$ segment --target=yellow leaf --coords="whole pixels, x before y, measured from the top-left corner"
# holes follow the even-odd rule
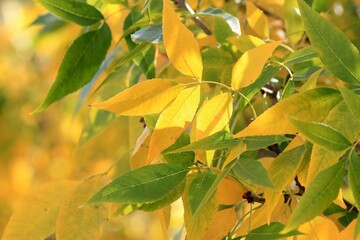
[[[318,80],[319,75],[323,70],[322,68],[318,70],[312,74],[311,75],[301,87],[300,90],[300,92],[302,92],[315,88],[317,83],[317,78]]]
[[[146,127],[140,137],[137,139],[132,156],[131,155],[130,165],[131,169],[134,169],[139,168],[148,164],[147,159],[149,148],[150,143],[151,135],[150,131],[148,127]]]
[[[201,81],[203,68],[201,55],[199,46],[193,34],[181,21],[171,6],[169,0],[164,0],[163,3],[163,38],[165,49],[169,58],[176,69],[185,75],[193,77],[197,79],[197,81]]]
[[[151,163],[155,158],[159,156],[161,152],[170,146],[175,143],[176,140],[181,134],[189,125],[193,119],[200,101],[200,86],[193,86],[185,89],[181,91],[171,105],[162,112],[157,122],[153,133],[150,141],[150,145],[148,158],[148,162]]]
[[[232,228],[235,225],[237,218],[235,207],[234,207],[222,210],[216,212],[208,230],[203,238],[205,240],[216,240],[223,239]]]
[[[71,181],[57,181],[42,185],[35,190],[28,196],[21,201],[19,208],[15,210],[6,227],[2,239],[5,240],[13,240],[36,239],[44,239],[46,238],[55,232],[55,225],[59,210],[60,207],[73,192],[79,182]]]
[[[354,239],[354,238],[354,234],[357,222],[360,221],[360,220],[359,216],[358,218],[353,220],[345,229],[341,231],[337,239],[338,240],[350,240]],[[360,239],[360,236],[357,236],[355,239],[358,240]]]
[[[330,111],[341,99],[340,93],[338,91],[328,88],[317,88],[301,93],[295,94],[279,102],[267,110],[252,122],[246,128],[234,135],[235,138],[247,136],[280,135],[285,134],[293,134],[297,132],[297,129],[289,122],[288,118],[289,116],[301,119],[304,121],[322,122],[327,116]]]
[[[335,224],[330,220],[328,218],[317,216],[317,217],[310,221],[302,225],[297,230],[307,235],[298,235],[297,238],[299,240],[303,240],[314,239],[321,240],[338,239],[339,233],[339,232]]]
[[[259,38],[256,37],[251,35],[242,35],[238,36],[233,36],[228,38],[227,40],[235,46],[242,52],[245,52],[251,49],[259,46],[265,44],[265,42]]]
[[[232,70],[232,77],[231,86],[236,89],[243,88],[253,83],[258,77],[260,75],[265,64],[268,59],[272,54],[275,49],[282,41],[277,41],[270,43],[264,44],[257,47],[249,50],[245,52],[235,64]]]
[[[87,205],[83,206],[82,205],[107,184],[111,181],[106,175],[97,175],[85,181],[76,188],[72,196],[61,206],[56,223],[56,239],[65,240],[99,239],[102,233],[102,226],[107,220],[109,214],[110,206],[108,203]]]
[[[233,180],[229,178],[226,178],[222,180],[217,189],[218,203],[224,205],[232,205],[244,199],[242,197],[245,191],[244,191],[238,183]]]
[[[199,111],[196,118],[196,127],[195,140],[199,140],[203,138],[211,135],[219,131],[223,130],[230,120],[232,113],[233,108],[232,105],[232,97],[230,93],[223,93],[215,96],[205,103],[203,105]]]
[[[262,37],[267,38],[269,37],[269,24],[267,18],[264,13],[263,11],[258,8],[252,3],[248,1],[246,9],[246,15],[249,26],[255,31],[255,33]]]
[[[246,144],[242,142],[240,142],[240,143],[231,149],[229,154],[226,159],[223,165],[223,169],[232,161],[236,158],[240,156],[242,153],[246,151]]]
[[[95,104],[91,104],[92,107],[94,107],[110,111],[119,114],[129,116],[139,116],[151,114],[160,112],[170,103],[171,103],[178,93],[182,90],[183,86],[176,83],[175,81],[162,79],[154,79],[141,82],[123,91],[111,98],[103,102]]]

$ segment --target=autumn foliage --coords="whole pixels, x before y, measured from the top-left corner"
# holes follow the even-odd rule
[[[47,183],[34,190],[13,214],[3,234],[3,240],[44,239],[52,235],[59,239],[102,239],[104,225],[110,224],[120,215],[127,215],[137,211],[156,212],[165,239],[175,237],[174,233],[169,231],[173,203],[180,203],[184,212],[183,228],[177,229],[176,239],[270,239],[358,239],[360,228],[358,209],[360,202],[360,159],[358,153],[360,126],[360,84],[359,25],[359,2],[346,0],[341,4],[335,1],[272,0],[266,1],[135,1],[109,0],[105,1],[35,0],[50,12],[49,16],[65,23],[83,26],[81,33],[72,43],[63,57],[55,80],[43,101],[32,114],[38,114],[69,94],[81,90],[80,104],[90,119],[84,128],[80,141],[83,145],[123,116],[136,140],[135,144],[119,145],[128,154],[120,160],[129,164],[114,172],[119,164],[119,159],[112,159],[109,169],[81,181],[64,180]],[[52,25],[44,19],[43,25]],[[122,17],[112,21],[119,13]]]

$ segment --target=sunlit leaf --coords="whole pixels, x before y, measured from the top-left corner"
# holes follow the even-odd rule
[[[297,129],[288,120],[289,116],[301,119],[304,121],[316,121],[320,122],[324,120],[330,111],[341,99],[340,93],[334,89],[326,88],[317,88],[301,93],[296,94],[281,101],[267,110],[252,122],[245,129],[234,135],[237,138],[245,136],[268,135],[276,135],[296,133]]]
[[[15,210],[6,227],[3,234],[2,239],[5,240],[41,239],[45,239],[55,231],[56,219],[58,215],[59,209],[64,202],[69,198],[78,184],[78,182],[70,181],[58,181],[45,184],[36,189],[28,196],[21,201],[19,207]]]
[[[91,25],[96,23],[104,19],[103,14],[94,7],[84,2],[79,1],[67,0],[35,0],[52,13],[56,15],[65,20],[71,21],[80,25],[85,26]]]
[[[357,240],[358,238],[358,233],[360,229],[358,228],[360,227],[359,222],[359,216],[357,219],[352,221],[346,228],[339,233],[337,240]]]
[[[194,87],[190,87],[183,90],[179,93],[169,107],[166,108],[161,114],[156,124],[150,143],[150,147],[149,154],[148,158],[150,162],[158,156],[159,156],[161,152],[170,146],[175,143],[176,139],[180,136],[182,132],[186,129],[193,119],[199,103],[200,101],[200,87],[196,86]]]
[[[105,175],[98,175],[86,180],[75,189],[73,195],[65,201],[65,203],[61,206],[56,223],[56,238],[64,240],[97,239],[101,236],[103,224],[106,222],[109,214],[110,206],[107,204],[99,204],[82,206],[86,201],[108,183],[110,179]]]
[[[215,180],[216,179],[216,175],[211,171],[206,171],[204,172],[199,174],[191,183],[189,187],[189,191],[188,195],[190,206],[191,212],[194,213],[197,209],[200,203],[203,199],[204,198],[206,193],[209,189]]]
[[[237,217],[237,216],[235,208],[235,207],[231,208],[220,210],[216,212],[213,218],[213,220],[210,224],[209,230],[206,233],[203,239],[210,240],[215,240],[222,239],[232,228],[236,223]]]
[[[88,203],[109,202],[124,204],[151,203],[160,200],[166,196],[166,195],[183,181],[189,169],[169,164],[158,164],[154,165],[150,165],[130,171],[116,178],[102,189],[89,200]]]
[[[302,21],[298,8],[296,0],[288,0],[284,2],[284,15],[286,34],[288,39],[291,46],[295,46],[299,41],[301,38],[303,34],[304,27]]]
[[[111,98],[101,103],[91,104],[92,107],[94,107],[110,111],[118,114],[130,116],[138,116],[151,114],[160,112],[171,103],[179,92],[183,89],[183,85],[178,85],[175,81],[162,79],[153,79],[151,80],[143,81],[123,91]]]
[[[177,15],[171,6],[169,0],[163,0],[163,20],[162,24],[163,30],[163,38],[164,44],[167,54],[175,68],[183,74],[189,76],[193,77],[197,79],[197,81],[201,81],[203,68],[201,56],[199,47],[197,42],[192,32],[182,23]]]
[[[277,135],[275,136],[253,136],[245,137],[241,140],[245,143],[246,143],[246,148],[248,151],[261,149],[271,145],[283,142],[291,139],[286,137],[286,136],[281,135]]]
[[[146,165],[148,165],[147,160],[151,135],[150,131],[148,127],[146,127],[141,135],[137,140],[132,155],[131,154],[130,165],[131,169],[134,169],[142,167]]]
[[[232,113],[233,108],[233,104],[232,97],[230,93],[223,93],[215,96],[205,103],[203,105],[200,109],[196,117],[196,122],[195,139],[198,140],[202,139],[219,131],[223,130],[230,120]]]
[[[332,73],[343,81],[356,84],[360,84],[360,57],[358,49],[347,38],[344,33],[335,27],[328,21],[310,8],[303,0],[298,0],[299,7],[301,12],[306,32],[310,39],[313,48],[317,53],[324,64]]]
[[[242,88],[247,86],[253,83],[260,75],[265,64],[268,59],[272,54],[275,49],[282,41],[276,41],[278,42],[268,43],[249,50],[249,51],[245,52],[235,64],[232,71],[232,79],[231,86],[236,89]]]
[[[299,231],[305,234],[306,235],[301,235],[296,238],[299,240],[318,239],[322,240],[331,239],[338,239],[339,232],[337,227],[334,222],[327,218],[318,216],[312,220],[308,222],[305,223],[298,228]]]
[[[44,110],[54,102],[79,89],[89,82],[90,82],[93,77],[96,73],[105,57],[111,42],[111,33],[108,26],[105,22],[100,29],[88,32],[82,35],[76,39],[67,51],[60,66],[56,79],[43,102],[34,112],[40,112]]]
[[[351,142],[345,137],[337,130],[330,126],[326,124],[317,122],[308,122],[304,121],[294,118],[290,118],[291,123],[295,125],[298,130],[307,137],[307,139],[313,143],[318,145],[328,150],[337,151],[341,151],[351,146]]]
[[[242,197],[245,191],[242,186],[238,182],[233,179],[229,177],[230,178],[224,178],[220,183],[217,189],[217,200],[219,204],[224,205],[235,205],[235,204],[243,199]]]
[[[296,208],[291,216],[286,228],[282,231],[287,232],[296,228],[300,225],[312,219],[323,212],[331,203],[337,196],[345,174],[345,170],[344,167],[345,161],[341,161],[329,168],[319,173],[311,183],[307,186],[305,193],[302,197],[300,202]]]
[[[260,36],[265,38],[269,37],[269,24],[267,19],[263,11],[256,7],[253,3],[249,1],[246,6],[246,13],[247,21],[250,27]]]
[[[236,160],[235,167],[234,165],[233,171],[238,178],[250,184],[272,188],[273,186],[268,173],[261,163],[254,159],[246,158],[247,157],[241,158],[240,156],[240,158]]]

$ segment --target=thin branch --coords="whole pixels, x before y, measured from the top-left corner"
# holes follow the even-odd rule
[[[194,10],[186,3],[186,0],[172,0],[176,6],[187,11],[191,14],[195,14]],[[194,17],[190,18],[195,22],[196,25],[204,31],[207,35],[211,35],[212,34],[210,29],[206,26],[205,25],[199,18],[200,17]]]

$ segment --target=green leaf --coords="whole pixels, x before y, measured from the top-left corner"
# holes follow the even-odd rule
[[[111,33],[108,26],[105,22],[100,29],[88,32],[82,35],[76,39],[67,51],[62,61],[55,81],[51,87],[45,99],[39,107],[33,112],[40,112],[44,110],[54,102],[79,89],[88,83],[96,73],[105,57],[108,49],[111,43]]]
[[[238,144],[240,140],[238,139],[233,139],[231,133],[225,131],[221,131],[214,134],[185,146],[172,151],[169,153],[177,153],[189,151],[204,150],[211,150],[229,148],[233,147]]]
[[[253,230],[246,236],[245,240],[264,240],[281,239],[285,238],[302,234],[302,233],[296,230],[293,230],[285,234],[281,234],[280,232],[285,228],[285,225],[279,222],[271,222],[269,225],[265,224]]]
[[[339,89],[344,100],[350,111],[357,120],[360,121],[360,96],[355,93],[347,88],[342,86],[339,86]]]
[[[216,174],[209,170],[209,171],[204,172],[199,174],[191,183],[189,187],[189,197],[188,195],[190,206],[191,212],[194,214],[209,189],[214,182],[216,178]]]
[[[150,26],[139,30],[132,34],[131,35],[131,40],[136,43],[140,43],[147,42],[155,44],[163,42],[162,41],[162,26],[161,24],[157,24],[157,25]]]
[[[353,152],[349,159],[349,163],[350,162],[348,171],[349,183],[352,193],[356,202],[357,206],[360,206],[360,159],[357,153]]]
[[[65,20],[71,21],[80,25],[84,26],[88,26],[96,23],[104,19],[102,13],[92,6],[84,2],[77,1],[71,0],[34,0],[45,8],[52,13]]]
[[[131,204],[155,202],[162,199],[185,179],[187,173],[190,169],[168,164],[157,164],[155,165],[150,165],[130,171],[120,176],[107,185],[88,201],[88,203],[105,202],[111,202],[123,204]]]
[[[295,93],[295,84],[293,80],[289,80],[286,84],[283,90],[282,89],[281,98],[280,100],[284,99],[288,97],[289,97]]]
[[[161,199],[154,202],[139,204],[125,204],[120,207],[115,211],[114,215],[125,215],[130,213],[136,210],[140,210],[145,211],[152,212],[156,210],[160,209],[172,203],[178,199],[179,199],[183,192],[185,188],[185,185],[186,181],[184,180],[180,183],[166,195],[166,196]]]
[[[168,148],[162,152],[164,160],[171,164],[178,165],[186,167],[191,167],[194,163],[195,157],[195,153],[190,151],[186,152],[174,153],[170,153],[171,151],[187,145],[190,144],[190,137],[187,133],[183,132],[173,145]]]
[[[294,64],[305,62],[313,58],[317,57],[317,55],[313,48],[312,47],[309,47],[305,48],[298,50],[291,54],[285,59],[284,64],[289,67]]]
[[[319,145],[319,146],[332,151],[341,151],[351,146],[351,142],[345,137],[337,130],[330,126],[326,124],[317,122],[308,122],[304,121],[291,117],[289,119],[294,126],[303,134],[306,136],[308,140],[315,144]]]
[[[247,99],[251,100],[260,90],[263,86],[264,86],[279,72],[280,68],[278,66],[274,67],[269,67],[264,70],[256,80],[255,82],[248,86],[243,89],[242,92],[247,98]],[[242,99],[238,107],[237,111],[240,112],[248,105],[248,101]]]
[[[261,149],[277,143],[285,142],[286,141],[291,140],[291,139],[283,135],[277,135],[273,136],[253,136],[245,137],[242,139],[246,145],[246,150],[249,151]]]
[[[273,187],[273,185],[268,174],[266,170],[261,163],[254,159],[248,158],[243,158],[239,157],[236,161],[233,171],[237,177],[246,182],[250,184],[271,188]]]
[[[319,173],[309,185],[306,189],[305,193],[301,199],[300,202],[292,214],[286,227],[282,232],[287,232],[296,228],[300,225],[312,219],[323,212],[332,202],[337,196],[345,175],[345,171],[344,167],[345,161],[341,161],[336,164],[330,167]]]
[[[299,7],[301,12],[306,32],[311,42],[312,46],[317,53],[324,64],[332,73],[343,81],[356,84],[360,84],[360,57],[359,52],[355,46],[347,39],[343,32],[342,32],[335,27],[327,20],[314,11],[302,0],[298,0]]]
[[[241,34],[240,25],[238,18],[228,13],[221,9],[215,8],[209,8],[197,13],[196,15],[204,15],[218,17],[223,19],[228,25],[232,31],[238,35],[240,35]]]

